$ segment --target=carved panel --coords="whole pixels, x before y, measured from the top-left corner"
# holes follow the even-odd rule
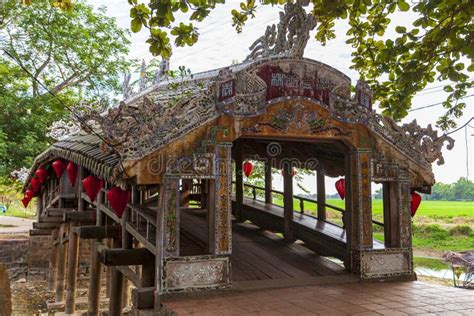
[[[191,257],[169,258],[164,260],[162,286],[163,292],[190,291],[197,289],[207,289],[227,287],[230,283],[230,263],[228,257],[208,256],[189,256]]]
[[[350,136],[353,132],[343,130],[330,122],[325,115],[320,114],[319,112],[309,108],[300,102],[290,103],[282,105],[277,105],[260,118],[256,124],[250,126],[242,127],[241,131],[243,135],[250,134],[259,134],[269,130],[278,132],[282,134],[300,136],[322,134],[329,134],[332,136]]]
[[[402,275],[408,275],[413,273],[411,261],[411,253],[409,249],[384,249],[386,250],[363,251],[360,258],[361,260],[362,278],[388,277]]]
[[[211,178],[215,177],[215,162],[216,158],[214,153],[195,153],[191,156],[177,157],[171,157],[167,160],[166,173],[169,175],[186,179],[186,178],[205,179]]]
[[[179,254],[179,179],[175,178],[167,177],[164,182],[165,189],[163,190],[164,195],[161,201],[163,228],[163,257],[178,256]]]
[[[231,174],[232,170],[231,163],[231,145],[226,145],[220,144],[216,146],[217,158],[217,177],[215,183],[216,187],[215,214],[216,217],[215,222],[215,241],[216,239],[215,250],[215,254],[227,254],[231,253],[231,210],[231,194],[232,190],[231,183]]]
[[[350,156],[351,163],[350,178],[350,195],[351,200],[352,240],[352,248],[357,249],[372,248],[372,222],[371,199],[370,157],[370,150],[360,149],[359,150],[352,152]]]

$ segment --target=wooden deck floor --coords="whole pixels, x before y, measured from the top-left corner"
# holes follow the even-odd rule
[[[308,277],[341,275],[346,272],[341,266],[323,257],[317,255],[312,251],[296,243],[287,243],[280,237],[273,233],[263,230],[252,224],[233,222],[232,249],[232,275],[233,281],[267,280],[278,280],[296,278],[303,279]],[[183,211],[181,215],[181,248],[184,255],[195,255],[204,250],[206,246],[204,241],[207,240],[207,233],[205,214],[194,211]]]
[[[306,247],[324,256],[333,256],[345,261],[347,258],[347,238],[345,229],[337,225],[327,222],[318,220],[317,218],[295,212],[291,226],[293,229],[294,238],[304,241]],[[260,227],[274,231],[282,232],[284,223],[283,218],[283,208],[279,206],[265,203],[261,201],[245,198],[241,211],[244,219],[248,219]],[[373,243],[374,249],[384,249],[384,244],[379,241],[374,239]],[[236,212],[236,205],[234,201],[233,206],[233,211]]]

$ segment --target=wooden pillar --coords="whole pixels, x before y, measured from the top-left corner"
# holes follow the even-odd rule
[[[349,227],[346,231],[350,234],[349,238],[351,251],[350,256],[351,263],[350,266],[353,273],[360,274],[362,270],[360,264],[361,252],[366,249],[372,249],[373,245],[372,228],[371,191],[370,164],[370,150],[366,149],[358,149],[351,152],[349,156],[349,173],[346,179],[346,191],[349,195],[345,198],[351,200],[346,202],[346,210],[350,210],[350,223]]]
[[[325,221],[326,219],[326,200],[325,179],[325,171],[326,170],[322,169],[317,171],[317,216],[319,220]]]
[[[215,244],[216,240],[215,238],[215,234],[216,202],[215,204],[216,196],[216,192],[215,188],[216,184],[216,180],[212,179],[208,179],[208,210],[207,214],[208,224],[208,251],[211,255],[215,253]]]
[[[44,193],[44,189],[43,192],[40,191],[39,195],[36,199],[36,221],[39,222],[40,222],[40,218],[43,208],[43,198],[45,194]]]
[[[91,252],[91,259],[90,270],[88,294],[88,316],[95,316],[99,314],[100,297],[101,283],[102,269],[97,250],[98,244],[102,242],[99,240],[95,241],[92,241]],[[102,200],[103,192],[99,192],[96,202],[97,203],[96,212],[96,226],[102,226],[104,221],[104,217],[102,212],[100,211],[100,207]]]
[[[121,272],[114,266],[112,269],[111,289],[110,294],[109,307],[108,316],[120,316],[122,312],[123,285],[123,276]],[[118,240],[114,240],[114,248],[120,248],[122,243]]]
[[[74,234],[72,227],[77,226],[77,223],[71,222],[69,231],[68,252],[67,279],[65,310],[65,314],[71,314],[75,313],[76,292],[77,282],[78,263],[80,242],[79,237],[75,232]],[[82,197],[83,188],[82,181],[84,177],[84,171],[83,167],[79,167],[78,175],[77,188],[77,211],[81,212],[85,210],[85,203]]]
[[[162,289],[161,285],[163,273],[162,269],[163,267],[163,254],[164,230],[163,232],[166,211],[165,208],[167,197],[167,184],[168,179],[166,177],[163,184],[159,188],[159,207],[157,211],[156,234],[156,238],[155,243],[156,247],[155,262],[155,284],[154,303],[154,307],[155,311],[159,312],[161,307],[161,297]],[[143,273],[142,276],[143,279]]]
[[[58,262],[59,242],[59,229],[53,229],[51,237],[51,245],[52,243],[49,265],[49,289],[50,291],[54,291],[56,282],[57,280],[57,266]]]
[[[236,196],[235,194],[236,201],[236,205],[235,216],[238,221],[243,221],[242,214],[242,208],[244,196],[243,173],[243,156],[241,147],[238,142],[235,148],[235,155],[236,189]]]
[[[121,219],[122,231],[122,249],[128,249],[133,248],[133,238],[131,234],[126,230],[126,226],[127,222],[130,222],[131,214],[129,208],[126,208],[124,213]],[[123,296],[122,307],[128,306],[130,301],[130,291],[129,293],[130,283],[127,278],[122,278],[124,279],[123,284]],[[140,196],[136,186],[131,186],[131,204],[139,204],[140,200]]]
[[[153,264],[147,264],[149,265],[145,265],[141,266],[141,287],[152,287],[154,286],[155,278],[155,265]]]
[[[268,158],[265,162],[265,203],[268,204],[272,204],[272,167],[269,159]]]
[[[67,224],[63,223],[60,227],[59,234],[59,238],[57,262],[57,279],[55,295],[55,302],[62,302],[64,299],[65,280],[66,268],[67,253],[65,244],[63,242],[64,237],[67,233]]]
[[[287,162],[283,164],[283,176],[284,196],[283,195],[284,202],[284,236],[286,240],[291,241],[293,240],[293,236],[291,227],[291,223],[293,219],[294,212],[293,199],[293,187],[292,168],[291,163]]]
[[[104,269],[106,269],[105,284],[106,287],[105,292],[107,298],[110,298],[111,292],[111,288],[112,272],[112,268],[113,267],[109,266]],[[108,248],[111,248],[113,245],[113,239],[110,238],[106,240],[105,243]]]

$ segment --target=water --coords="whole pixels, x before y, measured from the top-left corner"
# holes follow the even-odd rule
[[[452,270],[453,269],[449,269],[437,270],[424,267],[417,267],[413,270],[415,270],[416,274],[423,276],[433,277],[442,279],[446,279],[453,280],[454,274]],[[463,273],[462,273],[459,278],[460,281],[465,280],[467,274]]]

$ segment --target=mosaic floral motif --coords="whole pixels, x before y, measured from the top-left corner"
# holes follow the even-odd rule
[[[228,258],[212,256],[194,256],[192,257],[171,258],[164,260],[164,267],[165,273],[163,273],[162,288],[163,292],[170,292],[187,290],[219,288],[228,286],[230,279],[229,272],[230,268]]]
[[[286,134],[290,133],[307,134],[316,134],[326,132],[331,132],[338,136],[345,136],[351,134],[342,132],[340,128],[330,125],[326,119],[320,116],[317,112],[308,110],[301,104],[297,104],[291,107],[282,108],[272,115],[270,121],[266,121],[262,120],[253,126],[242,129],[244,133],[261,133],[263,127],[268,127],[272,129]]]

